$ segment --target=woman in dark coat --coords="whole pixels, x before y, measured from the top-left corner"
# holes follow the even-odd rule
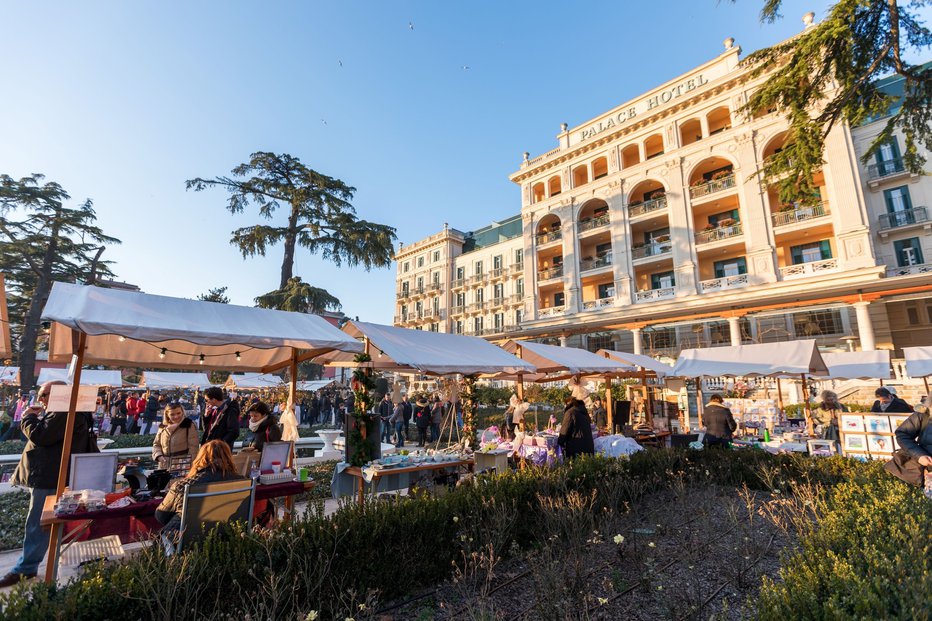
[[[417,400],[413,415],[418,432],[418,447],[424,447],[427,442],[427,431],[430,425],[432,417],[430,407],[427,400],[421,395]]]
[[[558,444],[563,450],[564,457],[568,459],[581,454],[594,454],[594,444],[591,427],[591,420],[583,402],[573,397],[568,397],[566,401],[563,419],[558,438]]]
[[[272,414],[268,405],[261,401],[257,401],[248,407],[247,413],[248,417],[248,427],[251,433],[243,448],[252,448],[261,453],[266,442],[276,442],[282,439],[282,430],[276,417]]]

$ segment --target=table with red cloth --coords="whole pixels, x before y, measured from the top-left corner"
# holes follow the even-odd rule
[[[40,519],[40,525],[44,528],[48,528],[55,523],[64,523],[63,543],[98,538],[117,534],[123,544],[148,538],[150,532],[158,532],[162,526],[154,517],[155,511],[161,502],[161,498],[133,503],[127,506],[69,515],[58,516],[53,512],[56,499],[54,495],[47,498]],[[255,500],[257,505],[273,498],[286,497],[285,511],[288,515],[293,509],[293,497],[314,488],[314,481],[290,481],[268,485],[256,484]]]

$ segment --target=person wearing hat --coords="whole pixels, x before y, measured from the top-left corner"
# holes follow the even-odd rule
[[[873,413],[913,413],[913,409],[908,403],[896,396],[886,387],[880,387],[874,392],[877,399],[872,406],[870,411]]]
[[[418,447],[424,447],[427,442],[427,432],[431,422],[431,408],[425,396],[419,395],[416,401],[413,415],[418,432]]]

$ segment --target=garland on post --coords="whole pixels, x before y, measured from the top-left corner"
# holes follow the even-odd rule
[[[473,449],[477,448],[478,444],[476,436],[476,423],[475,419],[476,407],[474,394],[475,386],[475,376],[464,376],[462,383],[462,388],[461,395],[463,407],[463,440],[464,448],[469,448]]]
[[[372,459],[367,436],[377,417],[371,410],[372,406],[372,398],[371,393],[375,386],[371,368],[358,367],[354,370],[351,385],[354,395],[354,412],[355,424],[349,432],[346,440],[351,466],[363,466]],[[367,354],[363,353],[354,356],[354,362],[358,364],[370,362],[372,358]]]

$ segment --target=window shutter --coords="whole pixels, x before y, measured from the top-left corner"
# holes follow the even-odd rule
[[[791,248],[791,258],[792,264],[796,265],[803,263],[802,248],[801,246],[795,246]]]
[[[744,257],[740,257],[738,261],[738,268],[739,274],[746,274],[747,272],[746,262],[746,258]]]
[[[714,278],[721,278],[725,276],[724,271],[724,267],[723,262],[714,262]]]
[[[832,253],[830,243],[828,240],[823,240],[819,242],[820,246],[821,256],[823,260],[832,258]]]

